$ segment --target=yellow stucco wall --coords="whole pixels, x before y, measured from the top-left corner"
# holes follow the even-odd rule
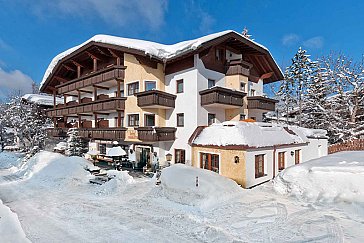
[[[139,114],[139,122],[140,126],[144,126],[144,115],[150,113],[156,114],[156,126],[165,126],[165,122],[166,112],[164,109],[143,109],[137,106],[137,96],[127,96],[127,84],[139,81],[139,92],[145,91],[144,81],[156,81],[156,86],[157,90],[165,91],[165,77],[162,64],[158,64],[156,69],[140,64],[134,55],[124,53],[124,65],[127,67],[125,71],[124,88],[124,94],[128,97],[125,103],[125,112],[124,123],[126,127],[128,125],[127,114]],[[127,131],[126,137],[126,141],[139,141],[133,138],[134,134],[133,128],[129,128],[130,131]]]
[[[241,150],[228,150],[212,148],[207,148],[203,147],[193,146],[192,149],[192,166],[200,168],[200,153],[208,153],[219,154],[220,158],[220,175],[227,177],[235,181],[239,184],[245,188],[246,182],[246,152]],[[239,156],[239,163],[235,163],[235,156]]]
[[[247,90],[248,84],[248,77],[241,75],[231,75],[225,77],[225,86],[228,88],[237,89],[235,90],[240,90],[241,86],[240,87],[240,82],[244,82],[245,84],[246,89],[244,92],[248,91]],[[242,113],[247,114],[245,110],[239,109],[226,109],[225,112],[225,120],[228,120],[239,121],[240,117],[240,113]],[[246,96],[244,99],[244,107],[246,107],[247,101]]]

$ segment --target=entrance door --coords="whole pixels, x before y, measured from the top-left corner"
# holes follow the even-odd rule
[[[278,170],[281,171],[285,169],[285,152],[279,152],[278,155]]]
[[[140,169],[141,168],[143,168],[146,164],[149,168],[151,166],[150,161],[150,153],[151,149],[150,148],[142,147],[136,147],[136,152],[135,150],[136,156],[136,167]]]

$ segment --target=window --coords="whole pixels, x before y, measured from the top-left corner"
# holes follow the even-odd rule
[[[217,61],[223,61],[224,59],[224,50],[222,48],[218,48],[217,47],[216,52],[215,56]]]
[[[216,114],[208,113],[208,125],[210,125],[214,123],[216,118]]]
[[[278,170],[280,171],[285,169],[285,152],[279,152],[278,155]]]
[[[100,154],[106,154],[106,144],[99,144],[99,150]]]
[[[184,113],[178,113],[177,116],[177,127],[184,127]]]
[[[219,173],[219,155],[217,154],[204,153],[200,153],[200,168],[201,168],[213,171],[217,173]]]
[[[183,93],[184,91],[183,83],[183,79],[179,79],[181,80],[177,80],[176,83],[176,88],[177,86],[176,90],[176,93]]]
[[[156,82],[154,81],[145,81],[145,91],[155,90],[156,88]]]
[[[253,89],[251,89],[250,95],[253,96],[255,96],[255,90]]]
[[[264,172],[264,154],[259,154],[261,155],[256,155],[255,158],[255,178],[263,177],[265,175]]]
[[[185,164],[185,150],[181,149],[175,149],[175,163],[181,163]]]
[[[246,85],[242,80],[240,83],[240,90],[244,92],[245,92],[246,88],[245,89]]]
[[[155,126],[155,115],[153,114],[146,114],[145,117],[145,122],[144,120],[145,126],[149,127],[151,126]]]
[[[139,92],[139,82],[134,82],[136,83],[131,83],[127,85],[128,89],[128,94],[129,96],[134,95],[134,94]]]
[[[215,86],[215,80],[209,79],[208,80],[208,88],[211,88]]]
[[[299,164],[300,162],[300,150],[295,150],[295,164]]]
[[[246,115],[242,113],[241,112],[239,119],[241,121],[246,119]]]
[[[131,127],[135,127],[139,126],[139,114],[130,114],[132,115],[128,115],[128,126]]]

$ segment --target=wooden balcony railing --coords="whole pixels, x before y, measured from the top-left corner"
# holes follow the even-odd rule
[[[260,96],[249,96],[248,98],[247,96],[248,104],[248,109],[260,109],[270,111],[275,111],[275,104],[279,102],[276,100]]]
[[[125,128],[79,128],[79,136],[84,138],[95,139],[114,140],[124,140],[125,138],[125,133],[127,129]]]
[[[148,91],[140,92],[136,94],[137,98],[137,103],[139,107],[156,108],[173,108],[175,107],[175,103],[176,95],[170,94],[162,91],[156,90],[152,90]]]
[[[97,84],[99,84],[103,82],[115,79],[118,80],[123,80],[125,75],[125,66],[118,66],[114,65],[114,66],[109,67],[92,73],[76,79],[68,81],[68,82],[61,84],[55,87],[58,89],[58,94],[62,94],[79,89]]]
[[[250,69],[251,69],[253,65],[247,62],[240,59],[241,60],[231,60],[228,65],[226,69],[226,74],[227,76],[232,75],[240,75],[249,76],[250,74]]]
[[[135,128],[138,132],[138,139],[142,141],[150,142],[165,141],[171,141],[175,140],[175,136],[176,128],[174,127],[137,127],[139,128]]]
[[[227,108],[231,106],[235,107],[239,107],[243,106],[243,99],[246,94],[246,93],[238,91],[231,90],[226,88],[216,86],[209,89],[204,90],[199,92],[201,96],[201,105],[204,106],[226,106]]]
[[[125,102],[126,98],[122,97],[118,98],[114,97],[115,98],[111,98],[103,100],[92,101],[87,103],[83,103],[75,105],[62,107],[61,108],[51,109],[47,111],[47,116],[50,117],[59,117],[73,115],[89,113],[104,111],[124,110],[125,108]]]
[[[50,128],[48,129],[47,130],[47,135],[50,137],[67,137],[67,134],[68,128]]]

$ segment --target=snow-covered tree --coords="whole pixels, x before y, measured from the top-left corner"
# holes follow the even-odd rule
[[[46,116],[43,111],[39,109],[36,105],[32,104],[24,104],[19,96],[11,98],[10,102],[1,105],[0,127],[2,131],[1,135],[6,144],[11,145],[16,145],[24,149],[24,151],[30,151],[34,149],[34,147],[40,148],[44,148],[44,140],[46,137],[46,128],[50,125],[50,120]],[[13,141],[9,141],[9,138],[13,138]]]
[[[77,128],[70,128],[67,133],[68,137],[67,144],[66,155],[71,156],[80,156],[80,157],[85,153],[87,152],[87,143],[84,139],[79,136],[79,133]]]

